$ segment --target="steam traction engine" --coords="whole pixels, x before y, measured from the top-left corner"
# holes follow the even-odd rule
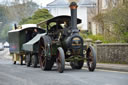
[[[47,24],[47,33],[40,38],[39,43],[39,48],[38,53],[39,61],[41,69],[46,70],[51,70],[54,63],[56,62],[57,64],[57,68],[60,73],[61,73],[64,71],[65,67],[65,62],[70,62],[71,67],[74,69],[81,69],[83,66],[85,59],[87,62],[87,64],[89,71],[94,71],[96,67],[96,54],[94,48],[91,46],[84,46],[83,43],[84,43],[83,38],[79,35],[79,31],[76,25],[81,23],[81,20],[77,18],[77,4],[74,2],[73,1],[70,5],[71,12],[71,16],[58,16],[46,21],[45,23]],[[42,22],[37,25],[40,25],[45,22]],[[64,24],[64,27],[62,27],[62,24]]]

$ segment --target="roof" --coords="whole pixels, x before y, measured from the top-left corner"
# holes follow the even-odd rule
[[[8,33],[13,32],[20,32],[26,30],[34,30],[35,28],[40,31],[43,32],[45,32],[45,30],[41,28],[37,27],[25,27],[27,28],[13,30],[7,32],[10,32]]]
[[[65,15],[60,15],[62,16],[58,16],[45,21],[39,23],[38,25],[42,24],[43,23],[51,24],[49,23],[54,22],[61,24],[65,23],[63,22],[68,22],[68,24],[71,20],[71,16]],[[77,18],[77,24],[80,24],[81,23],[81,19]]]
[[[47,3],[47,7],[69,7],[69,3],[68,0],[54,0],[54,1],[48,4]],[[90,0],[80,0],[78,3],[79,6],[84,6],[95,5],[96,3],[94,1]]]
[[[37,27],[37,24],[25,24],[21,25],[22,27],[22,29],[27,28],[33,27]]]
[[[95,5],[96,3],[94,1],[90,0],[79,0],[81,1],[77,4],[82,5],[86,5],[84,6],[89,5]]]

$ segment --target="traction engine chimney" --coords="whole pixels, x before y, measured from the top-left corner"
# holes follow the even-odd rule
[[[78,32],[77,23],[77,7],[78,7],[76,2],[71,2],[70,7],[69,5],[71,12],[71,28],[73,32]]]

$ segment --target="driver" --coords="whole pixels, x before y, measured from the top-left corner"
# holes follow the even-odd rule
[[[69,27],[69,23],[68,22],[64,22],[64,26],[63,33],[64,36],[68,36],[69,34],[70,28]]]
[[[57,41],[60,36],[61,30],[62,29],[63,29],[61,25],[58,23],[55,24],[57,25],[52,26],[50,30],[50,31],[52,34],[53,39],[57,39]]]

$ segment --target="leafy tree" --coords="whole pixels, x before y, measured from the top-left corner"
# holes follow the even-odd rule
[[[36,3],[29,1],[27,2],[22,4],[18,3],[13,3],[15,4],[11,6],[7,6],[7,10],[8,18],[10,21],[14,21],[18,22],[22,20],[22,18],[26,18],[30,16],[32,16],[33,13],[38,9],[38,5]]]
[[[10,31],[10,25],[8,24],[4,25],[3,28],[5,30],[2,30],[0,36],[2,36],[1,39],[6,40],[7,40],[8,34],[9,29]]]
[[[7,23],[8,22],[7,19],[5,11],[5,6],[0,5],[0,40],[4,37],[6,36],[2,36],[6,34],[3,34],[3,28],[5,31],[4,27]]]
[[[31,0],[24,0],[25,2],[21,4],[20,1],[21,0],[15,0],[18,2],[9,3],[12,5],[8,5],[8,2],[7,4],[5,3],[4,5],[0,5],[0,22],[3,22],[1,23],[3,24],[0,23],[0,40],[6,40],[7,38],[7,32],[12,28],[12,24],[14,24],[14,22],[17,23],[23,19],[21,18],[25,18],[31,16],[32,16],[32,15],[35,11],[36,10],[38,9],[38,5],[35,3],[31,1],[33,0],[29,1]],[[6,3],[6,0],[5,1]]]
[[[49,12],[48,10],[43,8],[44,9],[38,9],[31,17],[25,18],[22,19],[19,24],[21,25],[22,24],[36,24],[42,21],[44,21],[48,19],[53,17]],[[47,27],[45,25],[41,25],[43,27]]]
[[[7,19],[5,13],[5,7],[4,6],[0,6],[0,22],[5,23]]]

